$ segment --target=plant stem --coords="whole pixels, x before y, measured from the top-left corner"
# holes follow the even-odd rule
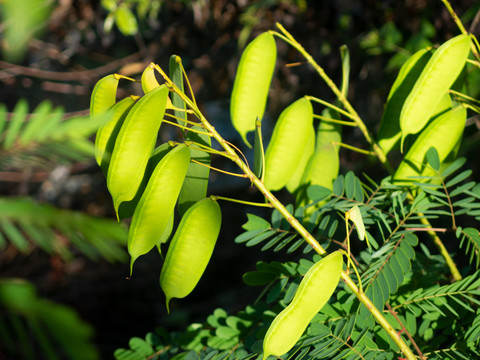
[[[236,199],[225,197],[215,195],[212,195],[209,197],[213,200],[220,200],[233,202],[242,204],[247,205],[261,207],[267,207],[272,208],[273,206],[269,203],[263,203],[253,202]]]
[[[228,143],[216,130],[203,115],[196,105],[172,82],[159,66],[156,66],[166,81],[168,86],[174,91],[178,93],[189,107],[193,110],[195,114],[202,123],[207,131],[209,131],[217,141],[231,157],[233,161],[250,180],[255,187],[261,192],[269,203],[275,208],[318,254],[325,255],[326,251],[318,242],[303,226],[285,207],[265,186],[261,180],[257,178],[251,170]],[[415,360],[415,356],[399,333],[396,332],[383,315],[374,305],[372,301],[358,288],[347,272],[343,271],[341,276],[344,282],[356,296],[362,304],[364,304],[377,321],[384,329],[401,350],[408,360]]]
[[[305,58],[314,68],[320,76],[330,88],[349,113],[351,118],[362,132],[366,140],[372,147],[375,154],[381,162],[390,173],[393,173],[393,169],[388,161],[384,152],[373,139],[363,121],[344,95],[326,73],[322,67],[318,65],[311,55],[305,50],[281,24],[277,23],[277,26],[284,35],[279,35],[286,41],[301,53]],[[442,255],[445,259],[455,280],[461,279],[461,276],[453,260],[446,249],[441,240],[434,232],[429,232],[429,234]],[[447,0],[442,0],[449,10],[453,17],[461,23],[451,7]],[[427,219],[422,218],[422,220],[428,227],[432,227]],[[317,101],[322,100],[310,97],[313,100]]]
[[[317,241],[290,212],[285,207],[265,186],[239,157],[235,152],[201,113],[198,109],[192,108],[207,130],[211,132],[213,136],[225,150],[225,151],[231,155],[233,160],[263,195],[272,206],[279,211],[282,215],[289,223],[319,255],[325,255],[326,251]],[[392,339],[399,347],[408,360],[414,360],[415,356],[403,339],[388,322],[381,312],[376,308],[371,300],[364,293],[360,291],[355,283],[350,277],[348,273],[344,271],[342,274],[342,278],[345,283],[352,291],[363,305],[364,304],[381,326],[382,326]],[[184,100],[190,108],[194,105],[186,96]]]
[[[314,68],[320,76],[330,88],[351,116],[352,119],[362,132],[368,143],[372,146],[373,150],[381,163],[385,165],[387,169],[391,169],[385,154],[381,148],[376,144],[363,121],[345,96],[336,85],[330,77],[326,74],[324,70],[302,46],[292,36],[281,24],[277,23],[277,26],[286,37],[289,43],[302,54],[305,58]]]
[[[451,274],[455,281],[462,280],[462,277],[455,263],[448,252],[448,251],[441,240],[437,235],[435,231],[428,229],[427,232],[432,239],[437,248],[441,254],[444,258],[450,270]],[[431,227],[431,225],[427,219],[422,216],[424,215],[419,213],[420,218],[422,223],[428,227]]]
[[[453,20],[455,22],[462,34],[468,34],[468,33],[460,19],[456,13],[453,9],[449,1],[447,0],[441,0],[442,2],[445,6]],[[471,48],[474,55],[478,60],[480,57],[476,47],[475,46],[472,41],[472,45]]]

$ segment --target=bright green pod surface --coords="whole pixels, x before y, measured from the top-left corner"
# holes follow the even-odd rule
[[[418,179],[409,179],[409,177],[416,176],[430,176],[435,175],[435,171],[428,166],[425,157],[427,152],[430,147],[435,147],[439,156],[440,162],[443,162],[449,154],[456,146],[463,133],[466,120],[466,109],[462,106],[458,106],[441,115],[425,128],[409,150],[404,159],[400,164],[394,176],[394,181],[406,184],[416,181],[422,181]]]
[[[162,254],[161,245],[167,242],[173,230],[173,228],[175,217],[175,212],[172,212],[167,225],[162,233],[159,238],[156,245],[158,250],[160,254]]]
[[[213,252],[220,231],[221,223],[221,211],[218,203],[210,198],[205,198],[189,208],[182,218],[169,247],[162,270],[160,278],[160,285],[166,296],[166,301],[167,311],[169,311],[169,303],[172,298],[182,298],[188,295],[195,287],[204,272]]]
[[[408,134],[414,134],[420,131],[426,124],[433,114],[443,96],[453,84],[461,72],[469,55],[471,42],[469,35],[458,35],[445,43],[437,49],[425,67],[406,100],[400,115],[400,126],[402,134],[401,145]]]
[[[92,92],[90,106],[90,116],[96,116],[104,113],[115,104],[116,100],[116,94],[119,82],[119,78],[115,74],[111,74],[104,77],[97,82]]]
[[[262,120],[275,65],[277,52],[274,37],[266,31],[255,38],[245,49],[241,57],[237,71],[232,92],[230,108],[231,120],[235,128],[249,147],[250,145],[246,138],[246,134],[255,129],[255,122],[257,118]]]
[[[401,138],[400,123],[400,114],[405,101],[412,90],[423,69],[432,55],[432,52],[425,48],[414,53],[401,67],[397,77],[390,90],[384,110],[378,133],[378,144],[382,149],[386,155],[391,151]]]
[[[181,92],[184,92],[183,69],[181,59],[178,55],[172,54],[169,60],[169,77]],[[172,91],[171,96],[172,100],[172,104],[175,108],[182,109],[186,109],[186,104],[178,93]],[[187,114],[185,111],[178,110],[174,110],[174,113],[177,118],[178,125],[186,126]]]
[[[174,147],[167,142],[162,144],[155,149],[149,159],[147,165],[142,181],[133,199],[129,201],[123,202],[120,205],[118,211],[118,219],[124,219],[132,217],[139,202],[147,186],[149,180],[159,162],[171,151]]]
[[[210,170],[209,166],[211,161],[211,156],[207,152],[200,150],[196,145],[190,146],[191,159],[196,161],[190,163],[180,195],[179,194],[178,209],[181,216],[187,211],[187,209],[198,201],[206,197]],[[186,140],[209,147],[211,146],[211,141],[210,136],[204,134],[200,134],[189,130],[186,134]],[[198,126],[193,126],[193,129],[201,131],[205,131],[204,129]]]
[[[186,145],[182,144],[172,150],[158,163],[149,180],[146,188],[140,199],[133,216],[128,236],[128,251],[131,256],[131,273],[134,261],[140,256],[147,253],[157,244],[168,225],[171,215],[172,214],[190,162],[190,153],[189,149]]]
[[[150,64],[150,65],[146,67],[142,74],[141,79],[142,90],[143,90],[145,94],[146,94],[152,90],[160,86],[160,85],[157,80],[155,74],[155,70],[152,64]]]
[[[292,176],[300,161],[306,145],[311,134],[311,129],[313,125],[313,110],[310,101],[305,98],[301,98],[286,108],[281,114],[276,124],[269,144],[265,156],[265,186],[270,190],[278,190],[285,186]]]
[[[297,167],[294,171],[293,174],[288,181],[286,185],[288,191],[292,194],[297,191],[299,187],[303,184],[302,179],[303,174],[306,168],[310,158],[314,154],[315,148],[315,131],[312,125],[308,139],[299,163],[298,163]]]
[[[333,190],[333,181],[337,178],[340,167],[339,151],[340,147],[337,143],[341,143],[341,125],[326,121],[321,121],[317,130],[315,150],[309,159],[302,174],[301,182],[302,186],[296,195],[296,202],[297,206],[305,205],[309,200],[306,192],[310,185],[319,185]],[[340,116],[329,109],[325,109],[321,115],[327,118],[338,119]],[[312,206],[311,210],[315,209]]]
[[[120,101],[111,108],[110,107],[108,119],[97,131],[95,142],[95,159],[106,175],[111,154],[113,150],[116,138],[125,119],[128,113],[136,101],[131,96]]]
[[[148,160],[155,145],[158,133],[165,111],[168,94],[168,89],[164,84],[143,96],[132,108],[129,112],[121,128],[116,140],[109,167],[107,177],[107,186],[112,196],[115,210],[118,214],[118,209],[121,203],[125,201],[129,201],[133,199],[142,180]]]
[[[305,275],[300,284],[291,303],[280,313],[276,316],[269,328],[265,336],[263,346],[264,355],[262,360],[266,360],[271,355],[278,357],[286,353],[296,344],[313,318],[329,300],[338,285],[343,267],[343,260],[342,255],[339,251],[335,251],[313,265]]]

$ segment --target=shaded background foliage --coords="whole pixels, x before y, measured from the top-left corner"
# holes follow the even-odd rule
[[[401,63],[414,50],[458,34],[457,28],[439,1],[304,1],[300,0],[226,1],[158,1],[160,7],[153,18],[139,19],[139,31],[132,36],[125,36],[114,26],[109,34],[103,31],[107,11],[99,1],[54,1],[43,33],[29,43],[24,57],[15,61],[0,59],[0,100],[11,113],[19,99],[26,98],[31,110],[45,99],[65,109],[67,115],[88,113],[90,91],[99,78],[113,71],[135,77],[152,61],[166,68],[171,54],[181,55],[198,101],[211,121],[226,138],[241,146],[240,140],[229,124],[229,98],[240,53],[246,41],[262,31],[274,28],[276,22],[282,23],[338,82],[341,77],[340,45],[349,46],[352,63],[349,98],[373,132],[377,128],[388,91]],[[221,307],[232,313],[242,309],[256,297],[242,284],[240,275],[254,268],[257,260],[283,260],[272,254],[261,254],[232,242],[246,218],[240,206],[221,203],[224,221],[220,239],[212,261],[197,289],[188,298],[173,303],[173,313],[167,317],[158,279],[161,264],[157,254],[149,254],[138,262],[134,276],[127,281],[128,264],[92,260],[79,253],[70,261],[45,253],[32,245],[27,253],[20,253],[11,245],[0,251],[0,272],[2,277],[21,277],[33,282],[41,296],[73,307],[95,330],[94,340],[103,358],[110,358],[114,349],[127,343],[130,337],[161,325],[171,329],[179,329]],[[25,196],[66,209],[72,209],[96,216],[115,217],[103,175],[92,158],[67,165],[51,163],[44,169],[33,164],[20,168],[4,166],[0,170],[0,195],[6,197]],[[313,94],[330,102],[333,96],[306,64],[290,67],[284,65],[302,60],[298,53],[279,42],[279,61],[271,88],[266,123],[272,125],[284,106],[303,94]],[[261,198],[247,183],[212,174],[211,193],[257,200]],[[368,158],[350,151],[341,151],[342,174],[349,170],[362,170],[379,178],[387,174],[371,166]],[[480,6],[475,0],[461,0],[454,3],[456,11],[471,22]],[[470,136],[462,155],[472,159],[478,148],[478,136]],[[362,136],[354,129],[343,134],[349,144],[363,146]],[[478,179],[478,165],[471,160],[468,165]],[[120,97],[139,89],[130,86],[122,90]],[[291,202],[288,194],[280,193],[280,199]],[[266,214],[263,210],[248,209],[260,215]],[[5,32],[4,18],[0,36]],[[478,27],[470,29],[479,36]]]

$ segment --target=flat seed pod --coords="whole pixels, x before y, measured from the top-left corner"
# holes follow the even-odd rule
[[[198,201],[206,197],[210,170],[209,166],[211,161],[210,153],[200,150],[194,145],[190,147],[191,159],[200,163],[191,162],[188,169],[182,189],[179,196],[178,207],[180,215],[183,215],[187,209]],[[211,146],[211,141],[210,136],[190,131],[187,131],[186,136],[186,140],[194,142],[209,147]],[[195,130],[205,131],[204,129],[198,126],[193,126]]]
[[[107,174],[108,165],[110,160],[111,154],[113,150],[116,138],[125,119],[128,113],[135,103],[135,99],[131,97],[127,97],[116,104],[109,110],[109,118],[97,131],[95,142],[95,157],[98,164],[101,167],[105,174]]]
[[[161,244],[163,244],[167,242],[173,230],[174,221],[175,217],[175,212],[172,212],[172,213],[167,224],[167,225],[162,233],[159,238],[156,245],[160,254],[162,254],[161,248]]]
[[[157,244],[168,225],[171,215],[172,214],[190,162],[190,152],[187,146],[182,144],[172,150],[159,162],[151,176],[145,189],[135,210],[130,227],[128,237],[128,251],[131,256],[131,273],[134,261],[140,256],[147,253]]]
[[[298,288],[291,303],[280,313],[276,316],[269,328],[265,336],[263,346],[263,360],[265,360],[271,355],[278,357],[288,352],[298,341],[313,318],[329,300],[336,288],[340,279],[343,266],[343,260],[342,255],[339,251],[335,251],[319,261],[312,266],[305,275]]]
[[[189,208],[183,217],[172,240],[165,259],[160,278],[160,285],[166,296],[166,301],[167,311],[169,311],[169,303],[172,298],[182,298],[186,296],[193,290],[200,279],[211,257],[220,231],[221,223],[221,211],[217,202],[209,198],[205,198]]]
[[[444,95],[452,85],[464,67],[470,51],[471,40],[469,36],[462,34],[451,39],[437,49],[423,70],[414,87],[407,98],[402,109],[400,117],[400,126],[402,134],[401,145],[408,134],[414,134],[420,131],[426,124],[433,114],[438,104]]]
[[[333,181],[337,178],[340,168],[339,145],[334,144],[341,142],[341,125],[325,121],[321,121],[317,131],[315,152],[310,158],[306,166],[302,176],[301,183],[306,187],[313,185],[319,185],[329,189],[333,189]],[[328,108],[321,114],[326,117],[336,118]],[[301,199],[297,197],[298,204]],[[302,195],[307,198],[306,193]]]
[[[440,162],[444,161],[450,152],[454,149],[462,135],[465,126],[466,118],[466,109],[462,106],[458,106],[441,115],[437,118],[428,126],[424,129],[409,150],[404,159],[400,164],[393,178],[395,182],[402,184],[408,184],[414,181],[421,181],[417,179],[409,179],[409,177],[416,176],[430,176],[435,175],[435,171],[428,166],[425,156],[430,147],[435,147],[439,156]]]
[[[182,64],[181,59],[179,56],[172,54],[169,60],[169,77],[178,88],[184,93],[184,86]],[[186,105],[182,98],[175,92],[171,92],[172,101],[172,105],[179,109],[186,109]],[[177,118],[177,122],[182,126],[186,126],[187,114],[185,111],[178,110],[174,110],[174,113]]]
[[[132,217],[139,202],[147,186],[149,180],[158,164],[174,147],[167,142],[162,144],[155,149],[150,157],[141,183],[133,199],[129,201],[122,202],[119,207],[118,211],[118,215],[119,219],[124,219]]]
[[[146,94],[152,90],[160,86],[155,76],[155,72],[153,64],[150,64],[150,65],[146,67],[142,74],[141,78],[141,82],[142,88],[145,94]]]
[[[378,132],[378,144],[386,155],[391,151],[401,138],[400,123],[400,114],[405,101],[412,90],[423,69],[432,55],[432,52],[425,48],[414,53],[401,67],[397,77],[392,86],[389,93]]]
[[[136,193],[138,188],[141,183],[149,158],[154,147],[165,110],[168,94],[168,89],[164,84],[143,96],[132,108],[128,114],[118,135],[112,155],[107,177],[107,186],[112,196],[115,210],[118,213],[119,206],[122,202],[132,200]]]
[[[101,115],[114,105],[116,101],[116,94],[118,86],[119,81],[119,77],[115,74],[111,74],[104,77],[97,82],[92,92],[90,104],[90,116],[94,116]]]
[[[251,147],[246,138],[246,134],[255,129],[255,122],[257,118],[262,120],[275,65],[277,52],[274,37],[270,33],[265,32],[255,38],[245,49],[241,57],[235,79],[231,99],[230,111],[232,123],[247,145]]]
[[[293,174],[288,181],[286,185],[288,191],[292,194],[297,191],[299,187],[303,184],[302,179],[305,170],[309,161],[310,157],[314,154],[315,148],[315,130],[312,125],[308,139],[299,163],[298,163],[297,167],[294,171]]]
[[[270,190],[278,190],[285,186],[297,168],[300,161],[306,145],[311,134],[311,130],[313,125],[313,110],[310,101],[305,98],[301,98],[286,108],[281,114],[276,124],[269,144],[265,156],[265,186]]]

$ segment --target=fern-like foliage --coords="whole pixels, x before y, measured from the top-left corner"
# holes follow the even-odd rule
[[[30,115],[27,102],[22,99],[16,105],[13,110],[13,115],[9,118],[4,104],[0,104],[0,166],[4,169],[23,169],[27,166],[43,167],[58,163],[69,163],[83,160],[91,159],[94,153],[94,145],[88,138],[95,132],[104,119],[92,119],[88,116],[78,116],[70,118],[64,120],[64,110],[59,107],[53,108],[50,102],[46,101],[39,104]]]
[[[479,357],[480,272],[475,273],[451,285],[444,274],[448,271],[443,257],[432,252],[425,243],[430,239],[423,234],[434,231],[441,237],[447,236],[466,250],[472,264],[478,264],[479,231],[470,225],[461,227],[463,216],[475,217],[480,206],[480,187],[469,181],[470,171],[460,171],[464,161],[458,160],[436,176],[429,178],[419,177],[414,189],[406,189],[396,184],[388,177],[378,183],[367,177],[363,183],[352,171],[337,178],[332,189],[315,186],[308,187],[309,205],[295,209],[292,204],[287,207],[295,216],[325,248],[346,247],[348,237],[352,245],[354,258],[360,279],[350,270],[352,278],[362,285],[365,292],[397,332],[406,333],[414,340],[406,339],[410,346],[418,346],[419,355],[434,359],[448,358],[471,359]],[[222,310],[215,311],[205,324],[192,324],[187,331],[169,338],[160,336],[163,340],[155,346],[147,338],[140,341],[149,343],[152,348],[148,355],[153,359],[236,359],[261,358],[263,337],[270,323],[292,300],[304,274],[321,257],[309,254],[310,249],[276,210],[269,220],[250,214],[235,242],[249,246],[261,246],[262,251],[284,252],[290,255],[291,261],[258,262],[255,269],[244,274],[243,280],[247,285],[259,287],[259,293],[254,306],[250,307],[248,321],[234,321]],[[356,298],[348,287],[341,282],[336,293],[315,317],[295,347],[283,359],[398,359],[400,350],[381,326],[375,324],[370,313]],[[352,231],[339,224],[345,224],[344,214],[355,205],[359,207],[366,229],[369,245],[360,243]],[[130,344],[130,349],[119,349],[115,354],[117,359],[141,359],[137,339]],[[439,228],[431,228],[425,220],[435,223],[440,217]],[[233,324],[242,324],[240,329]]]
[[[363,282],[367,284],[365,292],[373,302],[378,309],[383,309],[392,294],[395,293],[404,281],[405,277],[411,270],[411,262],[415,255],[413,247],[418,244],[418,239],[414,234],[408,233],[404,236],[398,236],[385,244],[378,250],[371,255],[370,267],[364,273],[363,278]],[[359,314],[363,319],[371,318],[371,314],[365,306],[361,306]]]
[[[17,279],[1,279],[0,284],[0,353],[7,358],[28,359],[38,359],[41,352],[48,359],[55,360],[65,358],[75,360],[93,360],[98,359],[98,354],[91,341],[93,332],[90,326],[82,321],[72,309],[38,297],[33,285],[23,280]]]
[[[73,258],[72,249],[76,249],[92,259],[104,258],[110,261],[125,261],[127,257],[124,247],[126,243],[127,235],[126,229],[112,220],[92,217],[83,213],[59,209],[46,204],[39,204],[27,198],[0,198],[0,249],[10,244],[16,247],[20,252],[27,253],[32,249],[34,244],[49,253],[56,253],[67,259]]]

